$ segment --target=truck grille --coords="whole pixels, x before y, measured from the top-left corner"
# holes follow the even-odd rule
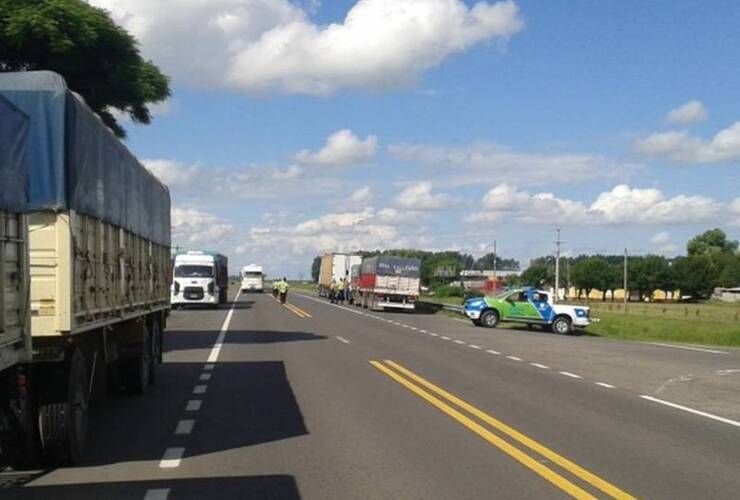
[[[204,292],[202,287],[185,287],[183,294],[185,299],[192,300],[201,300],[204,296]]]

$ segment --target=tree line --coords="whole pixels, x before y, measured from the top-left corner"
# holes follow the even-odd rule
[[[687,254],[670,259],[659,255],[630,256],[627,260],[627,287],[631,294],[640,300],[651,300],[658,289],[669,294],[679,289],[682,296],[697,299],[707,299],[715,287],[740,287],[740,258],[737,241],[729,240],[721,229],[712,229],[694,237],[687,243]],[[624,255],[582,255],[572,258],[560,258],[560,287],[576,287],[578,294],[588,296],[592,290],[600,290],[604,301],[609,294],[613,299],[615,290],[623,288],[624,274]],[[509,285],[554,286],[554,256],[545,256],[533,260],[521,276],[510,277]]]

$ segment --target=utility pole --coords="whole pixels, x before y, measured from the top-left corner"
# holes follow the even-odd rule
[[[561,245],[560,235],[561,229],[557,227],[556,232],[556,241],[555,276],[555,292],[553,302],[557,302],[559,298],[559,261],[560,257]]]
[[[624,313],[626,314],[627,310],[628,294],[627,287],[628,265],[628,253],[625,247],[624,254],[624,271],[623,278],[624,300]]]
[[[496,260],[496,240],[494,240],[493,243],[493,279],[494,287],[498,286],[497,285],[496,276],[497,267]]]

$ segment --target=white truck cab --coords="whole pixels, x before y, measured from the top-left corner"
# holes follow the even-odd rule
[[[222,261],[226,258],[218,254],[199,251],[190,251],[175,256],[173,268],[173,281],[171,291],[171,303],[173,307],[184,305],[206,305],[214,307],[225,301],[226,291],[224,283],[226,269]]]
[[[264,284],[264,275],[262,266],[251,264],[242,268],[240,273],[241,279],[241,291],[245,293],[248,292],[263,292]]]

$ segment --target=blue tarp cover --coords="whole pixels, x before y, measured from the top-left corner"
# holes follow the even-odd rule
[[[166,246],[170,246],[170,198],[168,189],[145,168],[104,124],[96,114],[86,106],[82,98],[71,92],[60,75],[45,71],[0,73],[0,93],[26,114],[31,119],[27,150],[29,210],[72,210],[101,219]]]
[[[24,212],[27,204],[26,177],[26,144],[29,122],[28,117],[9,101],[0,95],[0,209],[16,212]]]

